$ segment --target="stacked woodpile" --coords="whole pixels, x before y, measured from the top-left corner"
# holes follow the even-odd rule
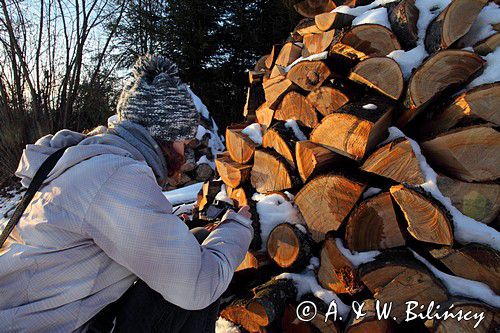
[[[203,211],[221,191],[235,206],[250,205],[254,211],[255,239],[224,298],[221,316],[248,332],[382,332],[407,331],[458,332],[492,332],[499,327],[500,261],[499,249],[500,171],[500,82],[466,88],[489,65],[481,56],[494,51],[498,44],[498,33],[476,44],[471,52],[458,47],[487,0],[454,0],[429,24],[422,44],[430,55],[406,78],[400,64],[387,55],[398,50],[410,50],[418,44],[418,9],[413,0],[403,0],[385,5],[388,15],[391,28],[376,24],[352,25],[355,16],[334,10],[341,3],[328,0],[304,0],[294,6],[305,17],[284,43],[274,45],[269,54],[261,58],[249,73],[250,86],[244,112],[247,122],[226,129],[226,152],[216,158],[219,180],[207,183],[199,195],[198,210]],[[408,301],[417,301],[420,307],[415,313],[425,313],[432,302],[442,307],[428,312],[434,314],[449,309],[484,313],[484,320],[474,329],[475,322],[422,318],[404,321]],[[285,218],[268,233],[263,230],[269,227],[261,201],[266,196],[297,209],[301,222]],[[328,301],[334,299],[349,306],[353,301],[364,302],[364,318],[344,309],[344,319],[327,317]],[[314,320],[304,322],[297,320],[296,307],[304,300],[313,300],[319,312]],[[376,300],[393,305],[390,318],[376,319]],[[366,5],[371,1],[346,1],[350,7]],[[479,283],[490,295],[473,291]]]

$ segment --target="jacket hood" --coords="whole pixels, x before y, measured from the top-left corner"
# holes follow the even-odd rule
[[[68,169],[83,161],[96,156],[106,154],[110,154],[133,158],[138,161],[146,162],[145,158],[138,149],[119,136],[109,133],[107,127],[101,126],[98,129],[98,134],[92,133],[86,135],[76,132],[68,130],[62,130],[53,135],[47,135],[41,138],[33,144],[28,144],[24,150],[17,169],[15,175],[21,179],[21,183],[24,187],[28,187],[37,171],[43,162],[53,153],[59,149],[64,147],[68,147],[61,158],[49,174],[45,182],[48,182],[57,177]]]

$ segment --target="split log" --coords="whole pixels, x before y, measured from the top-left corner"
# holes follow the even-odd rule
[[[468,32],[476,18],[488,1],[486,0],[453,0],[430,24],[427,29],[424,43],[426,49],[429,53],[433,53],[451,46],[457,40]]]
[[[287,161],[289,165],[292,169],[296,169],[295,157],[294,156],[295,149],[295,145],[298,140],[295,136],[293,130],[285,126],[285,122],[281,121],[278,121],[266,131],[263,137],[262,146],[265,148],[272,148]]]
[[[254,164],[251,173],[251,183],[258,193],[267,193],[271,192],[291,189],[297,186],[300,181],[294,174],[291,168],[286,161],[286,160],[276,153],[270,150],[256,150],[254,156]]]
[[[411,75],[406,93],[405,104],[406,109],[398,121],[400,126],[404,126],[418,114],[431,102],[440,96],[446,90],[457,87],[467,82],[482,69],[485,61],[474,53],[462,50],[446,50],[437,53],[429,58],[416,70]]]
[[[276,64],[277,65],[274,65],[270,73],[269,78],[270,79],[280,76],[284,76],[286,75],[286,71],[284,67]]]
[[[331,72],[327,65],[321,61],[302,61],[293,66],[289,71],[286,78],[294,83],[298,86],[307,91],[311,91],[317,88],[322,85],[324,81],[330,77]]]
[[[390,333],[395,332],[394,322],[389,319],[380,318],[377,316],[376,305],[375,300],[371,299],[366,300],[362,301],[363,306],[363,310],[364,316],[358,318],[353,311],[351,315],[346,327],[345,333]]]
[[[355,95],[353,92],[356,89],[346,81],[335,79],[330,84],[322,86],[312,91],[307,95],[307,99],[316,110],[325,116],[337,111],[338,109],[354,99]]]
[[[301,15],[308,18],[313,18],[317,15],[324,13],[330,12],[337,7],[332,0],[304,0],[299,2],[294,5],[295,10]]]
[[[417,308],[413,309],[413,313],[420,313],[425,311],[431,302],[438,304],[448,299],[446,288],[442,284],[424,265],[414,259],[414,258],[408,251],[392,250],[388,250],[377,256],[376,260],[369,262],[358,267],[358,273],[361,280],[374,295],[374,297],[384,303],[392,302],[391,316],[396,317],[396,322],[400,323],[404,321],[406,316],[407,301],[415,301],[425,308]]]
[[[267,60],[270,55],[264,55],[257,61],[254,67],[254,71],[260,72],[264,72],[265,73],[268,69],[266,65]]]
[[[265,62],[265,65],[267,69],[272,69],[272,68],[275,64],[277,58],[283,45],[284,44],[274,44],[272,48],[271,52]]]
[[[311,180],[299,191],[294,200],[306,222],[313,239],[318,242],[324,239],[327,232],[333,230],[338,230],[346,216],[348,215],[360,197],[366,185],[340,175],[334,174],[327,174],[321,175]]]
[[[351,15],[343,13],[337,12],[326,12],[328,13],[323,13],[315,16],[315,23],[318,28],[322,31],[327,31],[333,29],[341,29],[345,27],[350,26],[355,17]]]
[[[267,265],[272,264],[269,258],[265,252],[261,251],[253,251],[251,250],[247,252],[242,263],[238,267],[234,272],[241,272],[245,270],[257,270]]]
[[[424,191],[416,187],[410,188],[404,185],[398,185],[390,187],[390,193],[402,211],[408,225],[407,229],[414,238],[420,241],[431,243],[451,246],[453,243],[452,219],[447,210],[437,201]]]
[[[359,161],[387,135],[387,130],[391,122],[393,107],[384,100],[376,98],[357,102],[349,103],[340,108],[337,112],[326,116],[317,127],[315,127],[310,136],[311,141],[322,145],[338,153],[353,159]]]
[[[497,130],[488,126],[476,125],[450,131],[440,135],[433,139],[422,143],[422,147],[425,155],[429,162],[444,173],[455,178],[469,182],[476,181],[494,181],[500,177],[500,161],[498,153],[500,148],[500,135]]]
[[[320,267],[317,274],[318,281],[323,288],[331,290],[337,294],[354,294],[362,290],[362,284],[359,282],[355,268],[347,258],[342,254],[337,245],[335,238],[328,235],[323,244],[320,256]]]
[[[313,54],[317,54],[329,49],[334,39],[337,30],[330,30],[325,32],[312,34],[308,34],[304,36],[303,41],[305,48],[308,52],[306,56]]]
[[[239,208],[245,206],[249,206],[251,202],[251,192],[245,187],[240,187],[234,188],[226,186],[226,192],[228,197],[234,201],[236,208]]]
[[[500,294],[500,253],[492,248],[485,245],[473,243],[470,243],[458,249],[446,248],[431,250],[430,252],[434,258],[438,259],[442,263],[455,275],[471,280],[482,282],[489,286],[496,294]]]
[[[228,153],[224,153],[219,155],[215,160],[217,172],[225,184],[231,187],[238,187],[249,178],[252,167],[251,165],[245,165],[234,162],[231,158]]]
[[[469,183],[449,178],[443,175],[438,175],[437,180],[437,185],[444,196],[450,198],[453,205],[464,214],[478,221],[486,224],[490,224],[497,218],[500,213],[500,185],[495,183],[488,184],[486,183]]]
[[[334,69],[336,74],[339,74],[343,76],[348,76],[352,68],[360,61],[364,59],[368,58],[368,55],[356,49],[351,46],[343,44],[339,42],[332,45],[329,51],[328,56],[328,60],[330,64],[330,67]]]
[[[257,332],[263,332],[261,326],[257,324],[257,315],[247,310],[246,306],[250,300],[247,298],[235,299],[231,304],[227,306],[220,312],[220,316],[242,327],[247,331],[252,333]]]
[[[385,192],[369,198],[360,203],[352,212],[347,222],[345,238],[347,245],[350,250],[360,252],[374,250],[382,250],[405,245],[405,240],[400,229],[390,194]]]
[[[248,73],[248,83],[251,85],[258,84],[262,84],[263,80],[265,76],[265,72],[263,71],[249,70]]]
[[[368,56],[374,57],[379,56],[385,56],[393,51],[401,49],[401,46],[395,35],[387,28],[381,25],[375,24],[362,24],[353,27],[342,36],[339,41],[342,44],[350,46],[356,50],[361,52]]]
[[[486,84],[475,87],[461,94],[457,97],[447,106],[441,111],[436,113],[430,120],[426,119],[423,121],[419,122],[419,132],[424,133],[426,137],[433,137],[446,131],[458,125],[470,123],[480,120],[488,121],[500,127],[500,112],[497,111],[500,109],[500,82],[490,84]]]
[[[321,30],[317,27],[313,18],[306,18],[302,20],[301,20],[292,33],[292,34],[295,33],[302,37],[308,34],[317,33],[321,33]]]
[[[286,307],[291,301],[295,300],[297,294],[297,290],[292,280],[286,279],[274,279],[258,287],[253,289],[254,297],[247,303],[246,308],[251,314],[257,324],[262,327],[268,326],[276,320],[280,320],[282,317]]]
[[[258,145],[254,142],[246,135],[242,131],[245,127],[245,125],[235,125],[227,127],[226,132],[226,144],[227,150],[232,160],[238,163],[243,164],[247,164],[252,160],[253,156],[255,150]]]
[[[214,200],[216,196],[221,190],[222,181],[210,180],[203,184],[201,189],[197,195],[197,201],[196,205],[199,211],[203,211],[207,205],[207,204],[211,204]]]
[[[434,312],[433,315],[438,314],[439,316],[433,316],[433,319],[429,319],[425,324],[431,332],[450,333],[460,332],[461,333],[492,333],[496,331],[500,325],[500,317],[497,310],[483,303],[468,299],[451,299],[451,300],[442,304],[439,310]],[[478,320],[458,320],[458,317],[445,320],[444,311],[445,311],[451,308],[450,312],[454,314],[461,312],[469,318],[475,318],[472,316],[483,314],[484,317],[479,325],[475,327]]]
[[[194,175],[193,175],[196,181],[200,181],[203,182],[213,177],[214,173],[214,171],[210,165],[206,163],[200,163],[196,168],[194,171]]]
[[[333,167],[338,166],[345,165],[347,162],[345,157],[310,141],[298,141],[295,146],[295,155],[298,172],[303,182],[305,182],[311,178],[318,175],[323,172],[331,170]]]
[[[275,65],[280,65],[278,66],[286,67],[293,63],[294,61],[300,57],[302,52],[302,48],[299,44],[291,42],[287,42],[289,43],[284,44],[281,49],[277,58],[276,57]]]
[[[254,84],[247,88],[247,96],[244,108],[243,115],[246,119],[251,120],[255,119],[255,113],[257,109],[261,104],[265,102],[265,93],[263,88],[261,84]]]
[[[485,56],[492,52],[498,47],[500,46],[500,33],[496,33],[492,35],[480,41],[479,41],[473,46],[474,52],[482,56]]]
[[[267,106],[273,110],[280,102],[283,96],[288,92],[294,89],[294,83],[290,80],[283,76],[278,76],[271,79],[266,80],[263,84]]]
[[[403,74],[399,65],[394,59],[386,57],[372,57],[362,61],[355,66],[349,75],[349,79],[367,86],[385,95],[392,99],[398,100],[402,94],[404,87],[404,83]]]
[[[257,121],[261,126],[263,130],[264,131],[271,126],[272,121],[274,116],[274,110],[269,108],[266,104],[267,103],[263,103],[256,111],[256,115]]]
[[[312,256],[313,246],[311,238],[306,232],[301,230],[293,225],[288,223],[283,223],[275,227],[271,232],[267,241],[267,251],[268,255],[275,264],[288,271],[299,271],[305,268],[309,263]]]
[[[399,138],[380,147],[371,154],[366,160],[361,167],[362,170],[388,178],[400,183],[407,183],[411,185],[419,185],[424,183],[425,179],[416,156],[409,140],[405,138]]]
[[[306,98],[306,97],[299,93],[294,91],[291,91],[285,95],[282,101],[276,109],[274,116],[275,119],[285,121],[289,119],[293,119],[299,122],[301,125],[312,128],[318,125],[318,117],[314,108],[311,104]]]
[[[388,16],[392,31],[396,35],[404,50],[408,50],[417,46],[418,34],[417,22],[419,17],[419,13],[418,9],[415,5],[415,0],[401,0],[403,1],[388,4]]]

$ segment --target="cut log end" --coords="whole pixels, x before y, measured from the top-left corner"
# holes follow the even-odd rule
[[[312,255],[312,243],[308,235],[291,224],[284,223],[275,227],[270,234],[267,243],[267,251],[269,256],[275,264],[284,269],[294,271],[301,270],[307,266]]]

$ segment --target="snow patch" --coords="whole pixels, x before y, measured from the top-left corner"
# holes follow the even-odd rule
[[[390,29],[391,28],[388,16],[388,12],[386,8],[382,7],[380,8],[372,9],[367,11],[355,18],[352,22],[352,26],[364,24],[378,24],[386,27]]]
[[[214,199],[215,200],[222,201],[230,204],[231,205],[235,204],[234,203],[232,199],[227,196],[227,192],[225,184],[224,183],[221,187],[221,189],[216,195]]]
[[[355,16],[360,16],[364,14],[366,12],[374,8],[393,2],[398,1],[396,0],[377,0],[365,6],[360,6],[354,7],[352,8],[345,5],[339,6],[335,8],[332,12],[338,12],[348,14]]]
[[[362,195],[362,199],[365,199],[373,196],[381,192],[382,190],[379,188],[373,187],[369,187],[369,188],[365,190],[365,191]]]
[[[427,266],[436,277],[441,280],[450,293],[455,296],[461,296],[480,300],[494,307],[500,307],[500,297],[493,292],[490,287],[483,283],[451,275],[444,273],[433,266],[425,259],[412,250],[414,256],[420,261]]]
[[[286,200],[281,194],[274,194],[266,195],[257,193],[252,196],[253,200],[257,201],[256,207],[260,222],[262,242],[262,249],[265,250],[268,237],[273,228],[282,223],[287,222],[293,224],[304,224],[301,214],[291,201]]]
[[[499,23],[500,19],[500,6],[494,3],[495,2],[491,2],[483,8],[467,33],[460,41],[465,46],[472,46],[476,43],[496,33],[491,24]]]
[[[414,48],[407,51],[401,50],[397,50],[393,51],[386,56],[392,58],[400,65],[405,81],[409,78],[413,70],[419,66],[428,55],[423,44],[419,44]]]
[[[218,333],[241,333],[240,329],[233,323],[225,319],[226,318],[219,317],[217,321],[216,322],[215,332]]]
[[[299,301],[302,296],[306,294],[311,293],[328,305],[333,301],[335,301],[339,315],[343,320],[347,320],[350,311],[350,307],[343,303],[333,291],[327,290],[321,287],[318,282],[314,270],[310,269],[307,269],[300,273],[283,273],[275,277],[277,279],[292,279],[297,289],[297,301]]]
[[[311,55],[307,57],[302,57],[302,56],[297,59],[285,68],[285,72],[287,72],[294,66],[298,63],[304,61],[313,61],[326,59],[328,56],[328,51],[324,51],[324,52],[316,54]]]
[[[201,189],[203,184],[201,181],[200,183],[196,183],[185,187],[163,192],[164,195],[170,203],[174,206],[186,203],[190,203],[197,200],[197,194]]]
[[[377,105],[373,104],[369,103],[371,104],[367,104],[362,107],[363,109],[372,110],[376,110],[378,108]]]
[[[206,156],[207,155],[202,155],[196,163],[198,165],[202,164],[206,164],[210,165],[211,168],[215,170],[216,166],[214,161],[209,160]]]
[[[341,253],[350,261],[355,268],[362,264],[375,260],[375,257],[380,254],[380,251],[369,251],[363,252],[351,251],[344,247],[342,240],[340,238],[336,238],[336,244]]]
[[[262,132],[260,124],[256,123],[254,123],[242,129],[242,133],[246,135],[255,143],[259,145],[262,145]]]
[[[469,89],[477,86],[483,84],[495,82],[500,81],[500,48],[497,47],[494,52],[490,53],[482,58],[487,61],[485,68],[482,74],[472,81],[468,86]]]
[[[308,139],[300,129],[296,121],[297,120],[289,119],[285,122],[285,127],[286,127],[293,130],[295,136],[299,141],[303,141]]]
[[[307,230],[304,225],[300,224],[295,224],[295,227],[300,231],[305,234],[307,234]]]

